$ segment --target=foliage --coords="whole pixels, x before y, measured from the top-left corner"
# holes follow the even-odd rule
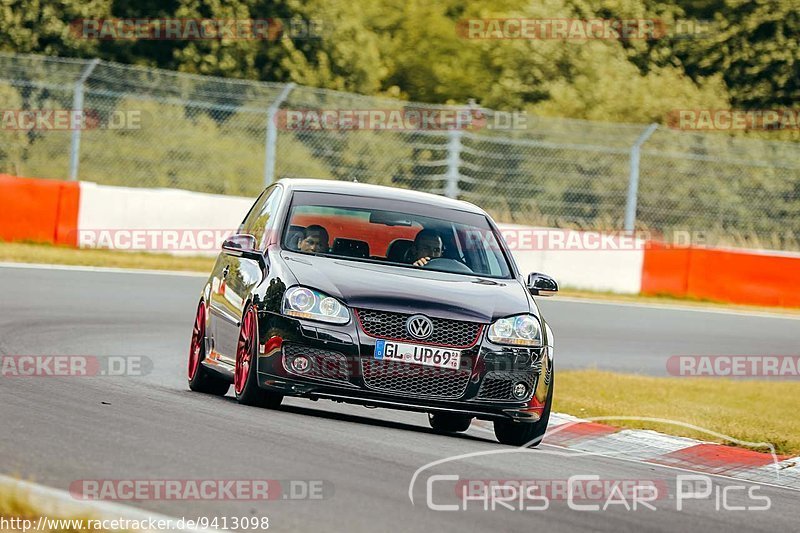
[[[526,109],[544,114],[590,119],[635,122],[663,121],[667,112],[674,108],[734,106],[767,108],[793,105],[800,97],[800,15],[793,0],[616,0],[548,0],[541,2],[502,0],[490,3],[464,0],[306,0],[181,0],[133,2],[126,0],[4,0],[0,5],[0,50],[105,59],[204,74],[271,81],[292,81],[316,87],[401,97],[421,102],[465,104],[471,98],[484,106],[499,109]],[[286,32],[282,37],[265,40],[223,38],[191,41],[82,39],[69,26],[76,18],[151,17],[243,19],[258,18],[319,22],[321,35],[304,38]],[[557,18],[658,19],[670,30],[664,38],[592,41],[467,39],[456,30],[459,22],[474,18],[515,18]],[[682,21],[714,20],[706,34],[675,35]]]

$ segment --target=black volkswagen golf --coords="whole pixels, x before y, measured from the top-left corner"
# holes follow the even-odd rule
[[[553,396],[553,336],[533,297],[556,294],[558,286],[552,278],[535,273],[522,277],[495,223],[483,210],[469,203],[408,190],[328,180],[281,180],[261,193],[235,235],[227,239],[201,295],[194,325],[188,364],[189,387],[195,391],[225,396],[232,382],[239,403],[277,408],[285,396],[332,400],[369,406],[428,412],[431,427],[442,432],[466,431],[473,418],[493,421],[499,442],[516,445],[537,445],[546,430]]]

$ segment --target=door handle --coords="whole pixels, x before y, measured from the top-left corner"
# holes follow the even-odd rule
[[[222,272],[222,276],[223,278],[227,277],[228,274],[230,269],[230,265],[226,265],[223,269]]]

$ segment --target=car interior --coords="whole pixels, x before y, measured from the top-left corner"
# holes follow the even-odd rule
[[[330,240],[328,254],[341,257],[410,265],[415,260],[408,256],[417,234],[424,229],[434,230],[442,239],[442,255],[431,268],[437,270],[465,273],[484,273],[490,276],[500,268],[481,246],[470,246],[469,229],[459,227],[451,223],[431,219],[419,220],[397,213],[383,213],[375,211],[366,218],[338,214],[316,213],[300,213],[292,217],[285,234],[284,248],[297,252],[306,227],[319,224],[329,232]]]
[[[392,241],[387,248],[386,261],[395,262],[399,263],[406,262],[406,256],[414,240],[399,238]]]
[[[370,258],[369,248],[369,244],[365,241],[343,238],[335,238],[330,251],[331,254],[345,257],[364,258]]]

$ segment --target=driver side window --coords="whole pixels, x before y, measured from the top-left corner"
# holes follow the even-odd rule
[[[263,250],[266,243],[267,232],[274,227],[275,220],[274,216],[282,194],[282,188],[276,185],[274,185],[264,191],[251,209],[240,227],[240,232],[250,234],[254,236],[258,245],[258,250]]]

